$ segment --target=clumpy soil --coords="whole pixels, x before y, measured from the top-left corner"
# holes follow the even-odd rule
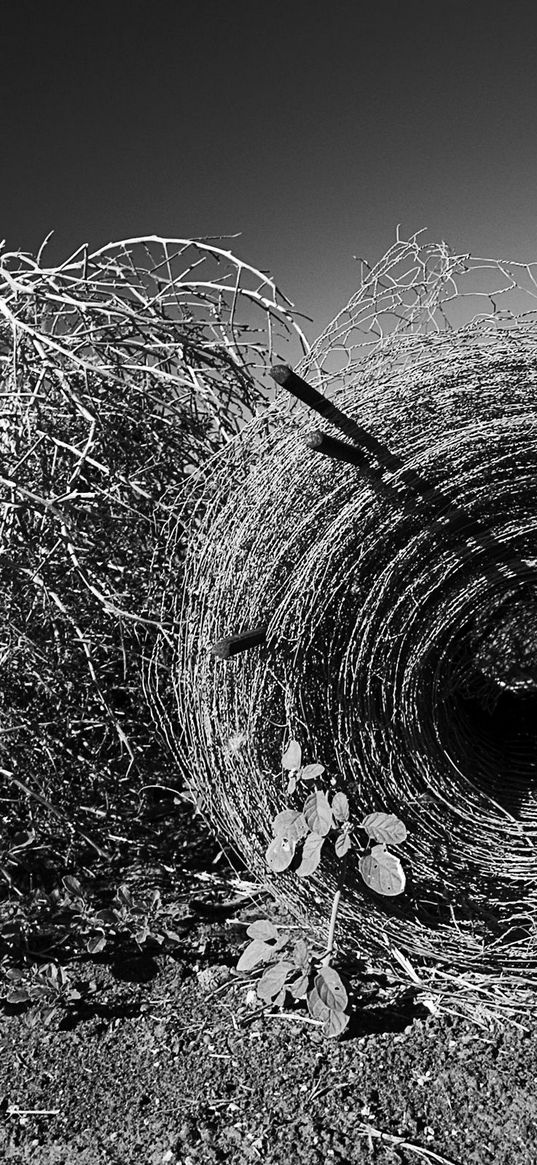
[[[377,975],[353,983],[356,1005],[349,1028],[339,1040],[326,1040],[303,1008],[262,1010],[252,996],[252,984],[233,969],[245,942],[245,928],[254,917],[282,918],[269,900],[237,902],[236,878],[223,868],[223,858],[210,870],[216,851],[196,818],[186,817],[193,851],[206,853],[208,871],[191,870],[191,900],[184,922],[184,942],[172,956],[157,949],[106,953],[65,963],[83,998],[45,1024],[34,1005],[5,1005],[1,1028],[0,1087],[0,1159],[12,1165],[235,1165],[344,1165],[411,1165],[423,1161],[469,1165],[534,1165],[537,1158],[537,1021],[529,1019],[526,1028],[485,1029],[463,1018],[432,1016],[407,993],[389,997]]]

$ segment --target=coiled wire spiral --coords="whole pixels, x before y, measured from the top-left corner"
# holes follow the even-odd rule
[[[186,521],[188,538],[184,577],[170,604],[177,634],[171,660],[174,702],[163,724],[179,764],[210,822],[266,882],[265,852],[273,816],[288,804],[280,761],[283,744],[292,736],[300,741],[305,762],[321,760],[333,785],[347,793],[356,822],[377,809],[398,814],[409,828],[409,840],[397,851],[409,879],[404,899],[379,900],[367,890],[350,860],[339,922],[340,947],[387,963],[442,999],[458,995],[506,1014],[526,1005],[537,982],[537,806],[535,785],[537,670],[537,330],[534,266],[452,255],[444,244],[423,246],[417,236],[397,241],[376,267],[365,269],[359,290],[296,370],[370,439],[362,469],[323,457],[306,444],[316,417],[281,388],[268,411],[251,421],[197,476],[186,508],[169,526],[169,555]],[[329,855],[312,879],[285,874],[269,878],[274,894],[321,935],[339,874]],[[221,663],[209,651],[218,638],[258,624],[266,627],[266,644]],[[327,422],[324,433],[341,438],[337,425]]]

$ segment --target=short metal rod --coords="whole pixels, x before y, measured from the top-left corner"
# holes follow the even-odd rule
[[[266,624],[219,640],[211,647],[210,651],[213,656],[220,659],[226,660],[239,653],[261,645],[264,645],[266,641]]]

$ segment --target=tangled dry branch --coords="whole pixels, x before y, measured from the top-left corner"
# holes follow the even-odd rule
[[[93,847],[102,855],[117,816],[125,835],[125,792],[154,764],[156,747],[141,690],[142,659],[151,649],[159,618],[160,592],[150,571],[154,551],[158,562],[162,527],[192,471],[235,436],[244,422],[264,407],[267,365],[289,338],[306,350],[307,345],[291,305],[268,276],[243,263],[217,241],[150,238],[116,242],[92,253],[84,246],[59,266],[46,266],[46,248],[37,256],[3,252],[0,257],[0,573],[2,689],[0,699],[0,763],[5,780],[21,780],[34,806],[62,803],[70,822],[82,824],[84,800],[91,800],[91,827],[101,840]],[[179,539],[167,568],[180,575],[182,551]],[[65,858],[72,832],[65,839],[65,814],[56,844]]]

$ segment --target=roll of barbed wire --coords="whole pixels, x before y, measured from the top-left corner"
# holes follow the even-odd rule
[[[536,787],[537,681],[537,317],[535,310],[537,265],[453,255],[445,244],[423,245],[418,235],[397,242],[374,268],[363,266],[361,287],[296,368],[273,370],[281,387],[267,414],[251,421],[195,478],[184,577],[174,600],[176,647],[172,666],[176,708],[164,727],[173,749],[177,722],[186,728],[175,756],[205,817],[281,901],[320,936],[325,933],[339,870],[329,854],[310,878],[268,872],[265,857],[273,817],[286,807],[301,808],[300,791],[287,798],[281,751],[291,737],[300,742],[305,763],[321,761],[333,786],[347,793],[355,822],[374,811],[394,813],[406,823],[410,837],[397,851],[408,878],[402,897],[382,900],[366,887],[349,857],[338,925],[340,949],[381,962],[442,1000],[454,997],[504,1016],[531,1005],[537,979],[537,791]],[[215,659],[213,644],[248,629],[261,629],[249,649]],[[183,527],[180,513],[169,521],[168,558]],[[312,412],[308,384],[326,399]],[[153,682],[158,693],[159,646],[153,661]]]
[[[33,839],[28,834],[24,857],[37,847],[36,868],[61,863],[81,843],[88,857],[108,857],[140,835],[138,787],[164,777],[142,690],[141,659],[151,650],[160,590],[149,578],[153,553],[160,562],[161,534],[170,508],[193,470],[235,436],[244,421],[266,404],[269,359],[278,357],[281,334],[293,340],[298,351],[308,348],[291,305],[269,276],[241,261],[216,240],[147,238],[118,241],[94,251],[84,245],[62,263],[48,265],[46,247],[36,256],[20,252],[0,253],[0,378],[2,393],[0,428],[0,576],[1,624],[0,763],[3,780],[15,782],[15,795],[4,815],[3,846],[9,851],[11,833],[20,834],[20,792],[29,797]],[[170,570],[181,571],[182,549],[178,538]],[[161,561],[158,584],[165,588],[167,575]],[[12,864],[22,876],[23,861]]]

